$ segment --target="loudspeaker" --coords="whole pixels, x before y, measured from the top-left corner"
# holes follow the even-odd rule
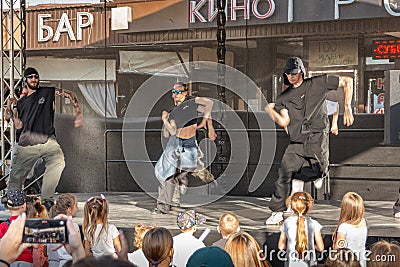
[[[400,81],[400,70],[390,70],[385,72],[385,92],[384,113],[385,111],[384,120],[384,144],[400,144]]]

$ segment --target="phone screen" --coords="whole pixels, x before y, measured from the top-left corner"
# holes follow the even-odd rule
[[[66,220],[41,219],[27,219],[25,223],[22,241],[22,243],[64,243],[68,242],[68,234],[66,224]]]

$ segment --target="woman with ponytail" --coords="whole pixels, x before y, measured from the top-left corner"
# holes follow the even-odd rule
[[[111,256],[117,259],[117,254],[121,249],[121,244],[118,230],[115,225],[108,223],[109,203],[102,193],[100,196],[90,197],[86,202],[84,208],[84,219],[82,227],[84,235],[84,247],[87,256],[101,257],[102,256]]]
[[[156,227],[151,229],[145,234],[142,244],[142,248],[143,252],[149,263],[148,267],[167,267],[171,266],[174,253],[173,244],[173,239],[171,233],[166,228],[160,227]]]
[[[297,192],[290,196],[288,202],[289,206],[293,211],[295,215],[287,218],[284,222],[280,229],[281,233],[278,245],[279,250],[286,250],[286,255],[287,261],[285,262],[285,266],[312,266],[316,264],[316,256],[315,249],[322,251],[324,247],[321,231],[322,226],[316,221],[307,216],[306,215],[312,207],[314,201],[310,194],[305,192]]]

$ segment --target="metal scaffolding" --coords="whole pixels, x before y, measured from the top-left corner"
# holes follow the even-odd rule
[[[2,171],[4,176],[9,170],[13,155],[12,151],[14,146],[15,132],[13,122],[6,116],[5,107],[10,98],[16,99],[16,93],[21,87],[23,82],[22,78],[25,65],[25,56],[26,40],[25,35],[26,23],[25,0],[1,0],[1,30],[2,34],[1,43],[1,66],[0,70],[1,80],[1,91],[0,100],[3,106],[0,110],[1,122],[1,151]]]

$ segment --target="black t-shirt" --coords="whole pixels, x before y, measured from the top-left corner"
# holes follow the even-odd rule
[[[295,88],[291,86],[282,93],[277,99],[275,105],[275,109],[278,113],[283,109],[287,109],[290,117],[290,122],[287,128],[291,141],[303,143],[305,141],[306,135],[301,133],[301,128],[304,121],[313,111],[316,106],[320,104],[322,99],[325,100],[329,90],[337,90],[339,83],[339,77],[334,75],[323,75],[305,79],[299,87]],[[325,101],[324,101],[321,108],[316,110],[310,121],[310,129],[314,132],[321,132],[329,130],[329,120],[327,114]]]
[[[177,129],[178,129],[193,125],[193,124],[197,124],[197,116],[198,118],[197,108],[198,104],[195,101],[195,97],[187,96],[185,100],[179,105],[174,107],[172,111],[170,112],[169,117],[170,120],[174,120],[176,124]]]
[[[39,87],[35,92],[29,95],[23,97],[18,101],[17,108],[19,117],[23,123],[23,128],[17,131],[17,143],[22,132],[30,132],[49,137],[50,136],[55,134],[55,130],[53,125],[54,119],[54,111],[55,89],[54,87]]]

